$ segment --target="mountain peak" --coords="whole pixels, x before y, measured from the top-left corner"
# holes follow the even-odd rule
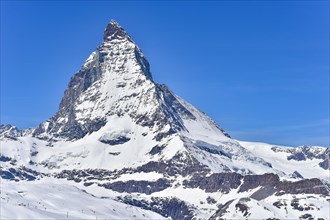
[[[80,139],[87,135],[97,131],[106,126],[112,121],[111,116],[128,117],[137,125],[153,130],[158,134],[155,139],[160,140],[164,137],[176,133],[192,130],[199,126],[197,121],[205,121],[201,130],[206,129],[227,140],[230,137],[210,119],[193,107],[183,101],[175,95],[165,86],[156,85],[152,78],[149,64],[141,50],[128,34],[115,20],[111,20],[104,31],[104,41],[89,57],[84,63],[82,67],[71,79],[60,104],[58,112],[49,120],[39,125],[33,132],[33,136],[46,139],[56,139],[75,140]],[[185,125],[184,121],[188,121]]]
[[[128,35],[124,29],[113,19],[112,19],[108,24],[105,30],[104,31],[104,38],[103,36],[104,41],[108,41],[110,39],[119,38],[123,38]]]

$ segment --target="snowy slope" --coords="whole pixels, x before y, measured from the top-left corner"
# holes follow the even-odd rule
[[[327,148],[310,146],[294,147],[277,146],[263,143],[244,142],[232,139],[220,126],[202,112],[173,93],[167,86],[153,82],[149,64],[141,50],[123,28],[116,21],[110,21],[104,32],[104,40],[83,64],[81,69],[72,77],[61,101],[58,112],[52,117],[35,128],[22,131],[11,125],[0,125],[1,205],[1,218],[68,218],[120,218],[157,218],[188,219],[196,218],[208,219],[225,218],[234,219],[249,218],[253,219],[268,218],[300,218],[319,217],[329,219],[329,153]],[[76,206],[80,201],[84,201],[80,208]]]
[[[283,171],[287,174],[292,174],[296,172],[300,173],[304,178],[320,178],[330,182],[329,168],[325,169],[319,165],[324,162],[326,157],[329,158],[329,149],[322,147],[316,147],[318,146],[310,147],[303,146],[299,147],[289,147],[272,145],[264,143],[250,142],[245,142],[239,141],[240,144],[250,152],[256,156],[262,158],[272,164],[274,169]],[[310,158],[306,157],[300,160],[290,159],[295,152],[301,155],[305,155],[303,153],[304,149],[308,149],[312,155],[314,151],[315,156]],[[317,156],[319,153],[319,157]]]
[[[153,212],[118,202],[110,198],[93,196],[85,191],[70,185],[63,185],[63,183],[54,183],[54,180],[49,180],[45,179],[37,182],[19,182],[14,184],[11,182],[3,180],[1,183],[1,205],[0,209],[1,215],[1,219],[87,219],[165,219],[165,218]]]

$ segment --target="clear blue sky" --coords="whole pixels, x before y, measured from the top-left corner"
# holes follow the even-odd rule
[[[151,69],[156,82],[165,83],[176,93],[208,114],[234,137],[242,140],[259,141],[287,145],[329,145],[329,1],[312,1],[212,1],[208,2],[202,1],[159,2],[145,1],[108,2],[104,1],[1,1],[1,124],[15,124],[20,128],[34,127],[54,114],[71,76],[79,69],[83,62],[102,40],[103,30],[112,17],[119,22],[140,46],[151,64]]]

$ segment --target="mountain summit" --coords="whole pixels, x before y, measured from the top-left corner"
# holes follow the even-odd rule
[[[128,35],[124,29],[114,20],[111,20],[109,24],[107,26],[104,32],[104,35],[103,40],[106,41],[117,38],[123,38],[128,37]]]
[[[68,87],[61,102],[59,109],[55,116],[43,123],[34,131],[33,135],[39,138],[57,140],[63,139],[68,140],[76,140],[82,138],[86,135],[96,131],[106,125],[112,115],[123,116],[128,116],[135,122],[140,125],[149,127],[162,132],[163,135],[180,131],[187,130],[183,123],[183,119],[189,119],[193,121],[200,119],[204,121],[211,130],[223,135],[228,136],[223,130],[206,116],[195,108],[189,109],[164,85],[159,85],[153,82],[148,62],[140,49],[122,27],[115,21],[111,20],[104,32],[104,40],[100,46],[96,49],[84,63],[82,67],[71,79]],[[191,111],[198,113],[197,118]],[[168,126],[167,131],[162,130]]]
[[[1,174],[5,196],[0,199],[5,207],[1,213],[1,218],[16,218],[17,203],[24,218],[86,218],[189,219],[228,219],[236,218],[265,219],[270,218],[291,219],[320,217],[328,219],[329,182],[329,149],[321,147],[286,147],[260,143],[238,141],[232,138],[216,123],[202,112],[176,95],[165,85],[155,83],[152,77],[149,64],[142,51],[122,27],[112,19],[104,31],[103,41],[83,64],[80,70],[74,74],[69,83],[55,115],[35,128],[22,131],[11,125],[0,125],[1,152],[0,156]],[[83,198],[84,204],[70,202],[72,197]],[[46,197],[40,188],[50,193]],[[69,206],[70,210],[63,212]]]
[[[148,62],[139,48],[126,32],[118,23],[113,20],[107,26],[104,33],[104,40],[100,46],[94,51],[84,63],[82,67],[71,79],[60,105],[58,112],[49,120],[41,124],[33,135],[42,138],[60,138],[69,140],[81,138],[87,134],[96,131],[106,124],[108,115],[128,113],[139,117],[146,112],[139,112],[141,102],[147,103],[153,101],[149,94],[155,91],[155,86],[152,80]],[[127,105],[129,101],[125,99],[130,99],[131,108]],[[125,101],[125,107],[119,105]]]

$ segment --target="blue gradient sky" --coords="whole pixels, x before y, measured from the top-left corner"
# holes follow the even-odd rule
[[[243,140],[258,141],[287,145],[329,145],[329,1],[234,1],[153,2],[149,1],[134,2],[76,1],[28,1],[1,1],[1,124],[15,124],[20,128],[34,127],[54,114],[71,76],[79,69],[83,62],[102,40],[103,30],[112,17],[120,23],[140,46],[151,64],[151,68],[155,81],[166,84],[176,93],[208,114],[235,138]]]

